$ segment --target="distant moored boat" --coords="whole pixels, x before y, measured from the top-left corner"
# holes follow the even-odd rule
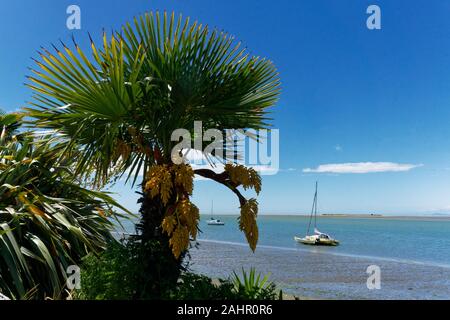
[[[207,224],[210,225],[214,225],[221,226],[225,224],[224,222],[219,219],[216,219],[212,216],[214,216],[213,211],[213,203],[212,201],[211,212],[211,216],[210,220],[207,221]]]
[[[300,243],[307,245],[316,245],[335,246],[339,245],[339,241],[331,237],[327,234],[320,232],[317,228],[317,194],[318,184],[316,181],[316,188],[314,197],[313,204],[306,236],[304,238],[295,236],[294,240]],[[314,233],[310,235],[310,230],[313,217],[314,215]]]

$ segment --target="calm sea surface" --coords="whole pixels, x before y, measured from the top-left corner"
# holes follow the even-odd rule
[[[412,219],[404,218],[399,219],[391,218],[353,218],[341,217],[337,218],[327,217],[318,218],[318,227],[320,231],[327,233],[341,242],[339,247],[311,247],[299,244],[294,241],[293,237],[297,235],[304,236],[309,222],[309,217],[283,216],[258,216],[258,223],[260,231],[259,245],[287,248],[298,248],[315,252],[319,251],[324,253],[372,257],[430,264],[442,265],[450,268],[450,220],[445,218],[441,219],[416,218]],[[225,226],[210,226],[205,222],[210,218],[202,215],[200,239],[230,242],[245,243],[245,236],[238,230],[237,216],[223,216],[219,218],[225,222]]]

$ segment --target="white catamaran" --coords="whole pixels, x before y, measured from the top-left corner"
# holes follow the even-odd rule
[[[300,237],[294,237],[295,241],[307,245],[316,245],[335,246],[339,245],[339,241],[331,237],[327,234],[320,232],[317,228],[317,194],[318,184],[316,181],[316,187],[315,192],[312,209],[310,217],[306,236],[302,238]],[[314,234],[310,235],[311,225],[312,221],[314,215]]]
[[[207,222],[208,225],[212,225],[221,226],[225,224],[224,222],[219,219],[216,219],[212,216],[214,216],[213,211],[213,203],[212,201],[211,210],[211,217],[209,221],[207,221]]]

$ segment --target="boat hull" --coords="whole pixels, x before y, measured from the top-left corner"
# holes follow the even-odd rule
[[[326,246],[337,246],[339,245],[339,241],[334,239],[311,239],[296,237],[294,237],[295,241],[307,245]]]
[[[226,224],[223,222],[207,222],[208,225],[217,226],[222,226]]]

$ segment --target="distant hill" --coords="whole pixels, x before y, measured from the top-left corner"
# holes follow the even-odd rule
[[[433,214],[429,214],[432,216],[450,216],[450,213],[431,213]]]
[[[383,217],[383,215],[381,214],[321,214],[321,216],[327,217],[325,216],[332,217]]]

